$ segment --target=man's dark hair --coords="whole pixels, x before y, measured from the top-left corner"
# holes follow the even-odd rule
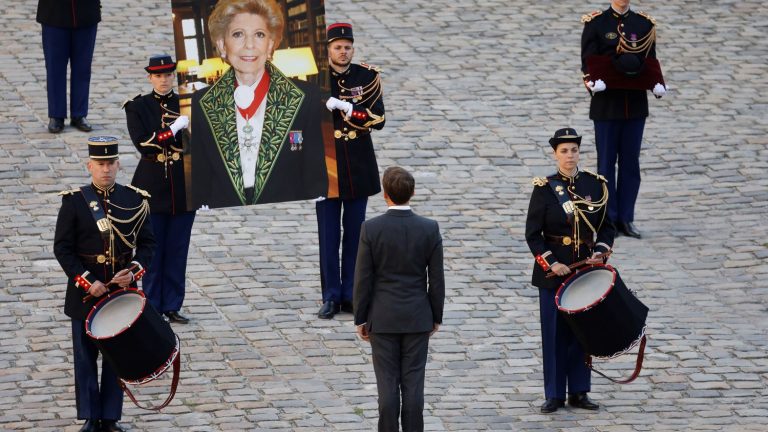
[[[415,185],[415,181],[412,175],[406,170],[398,166],[393,166],[386,169],[383,174],[382,183],[384,190],[394,204],[399,205],[405,204],[410,200],[414,193]]]

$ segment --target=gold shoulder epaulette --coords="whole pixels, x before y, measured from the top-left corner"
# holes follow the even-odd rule
[[[59,196],[72,195],[78,192],[80,192],[80,189],[72,189],[68,190],[65,190],[58,193]]]
[[[379,67],[373,66],[363,62],[361,62],[360,65],[361,66],[374,71],[378,73],[381,73],[381,68]]]
[[[636,13],[650,21],[653,25],[656,25],[656,21],[655,18],[654,18],[645,12],[641,11],[640,11]]]
[[[135,96],[136,97],[126,99],[121,106],[122,109],[124,109],[127,104],[137,99],[142,95],[140,93]]]
[[[151,196],[148,192],[135,186],[131,184],[128,184],[125,186],[133,190],[137,193],[141,195],[145,198],[150,198]]]
[[[548,183],[548,179],[545,177],[534,177],[532,180],[532,184],[535,186],[543,186],[547,184]]]
[[[599,180],[603,182],[607,182],[606,178],[604,176],[597,173],[595,173],[589,170],[583,169],[582,171],[595,177]]]
[[[588,14],[582,15],[581,20],[582,23],[586,23],[589,22],[596,17],[602,14],[604,12],[601,10],[597,10],[599,11],[594,11]]]

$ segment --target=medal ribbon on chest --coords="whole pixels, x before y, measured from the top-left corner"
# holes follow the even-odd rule
[[[254,144],[253,128],[247,121],[252,118],[265,98],[269,88],[270,80],[269,75],[265,69],[262,77],[253,92],[249,92],[249,87],[245,86],[239,87],[235,80],[235,95],[236,106],[240,114],[245,120],[245,124],[242,130],[244,136],[242,146],[247,149],[251,150]],[[244,108],[241,106],[247,106]]]

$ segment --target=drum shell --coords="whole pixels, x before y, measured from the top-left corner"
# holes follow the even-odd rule
[[[558,291],[556,299],[558,309],[587,354],[602,357],[609,357],[619,354],[631,347],[643,334],[646,320],[649,309],[627,289],[615,268],[607,266],[594,266],[578,272],[566,280]],[[591,271],[604,271],[609,270],[613,272],[615,279],[612,287],[606,287],[607,292],[601,300],[595,299],[596,303],[587,308],[577,311],[568,311],[561,307],[559,300],[561,296],[576,279]]]
[[[133,289],[124,289],[111,294],[109,298],[103,299],[94,306],[86,321],[86,331],[105,359],[113,369],[118,377],[126,381],[138,381],[150,376],[166,364],[174,353],[176,345],[176,337],[170,326],[145,298],[143,292]],[[129,293],[135,293],[144,298],[144,306],[132,323],[125,323],[129,326],[110,337],[93,337],[91,333],[91,324],[98,314],[107,303]]]

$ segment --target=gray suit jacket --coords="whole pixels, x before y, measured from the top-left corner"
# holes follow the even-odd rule
[[[355,274],[354,290],[353,294],[355,325],[365,324],[369,332],[388,333],[414,333],[431,331],[434,323],[442,323],[445,288],[443,266],[442,240],[437,222],[417,215],[409,210],[389,210],[384,214],[364,222],[361,229]]]

